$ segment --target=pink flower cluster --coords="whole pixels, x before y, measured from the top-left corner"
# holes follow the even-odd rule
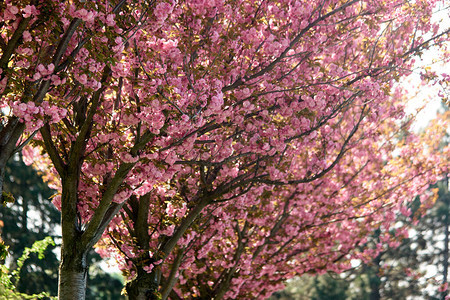
[[[48,101],[44,101],[38,106],[33,102],[29,102],[25,103],[18,101],[16,101],[11,104],[11,108],[14,115],[20,118],[22,122],[26,123],[27,127],[27,131],[32,132],[37,130],[44,125],[44,122],[54,123],[58,122],[66,116],[67,112],[66,108],[62,108],[55,105],[51,105]]]
[[[38,9],[33,5],[27,5],[23,8],[21,9],[18,7],[10,3],[6,3],[6,8],[0,16],[0,19],[5,20],[3,21],[15,20],[20,16],[20,12],[24,18],[37,17],[40,13]]]

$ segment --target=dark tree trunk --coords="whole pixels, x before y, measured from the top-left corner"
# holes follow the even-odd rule
[[[130,282],[126,285],[126,289],[129,299],[130,300],[160,300],[161,296],[159,292],[159,286],[161,278],[161,273],[159,268],[155,267],[155,269],[150,273],[145,272],[143,269],[139,268],[136,277]]]
[[[445,205],[446,212],[445,210],[444,229],[444,239],[443,262],[443,279],[442,284],[446,284],[448,282],[449,254],[450,224],[450,210],[449,212],[450,206],[450,201],[448,193],[448,191],[447,190],[443,196]],[[448,293],[447,289],[441,293],[441,299],[444,300],[448,294]],[[445,178],[444,183],[444,189],[448,188],[448,178]]]
[[[373,266],[371,267],[371,271],[369,276],[370,294],[369,299],[372,300],[380,300],[381,298],[380,291],[381,285],[381,281],[378,274],[379,274],[381,259],[381,255],[380,253],[373,261]]]
[[[5,172],[6,165],[9,159],[13,154],[16,149],[16,144],[18,141],[25,128],[24,124],[19,122],[18,118],[10,118],[7,125],[0,129],[0,199],[3,203],[3,187]]]

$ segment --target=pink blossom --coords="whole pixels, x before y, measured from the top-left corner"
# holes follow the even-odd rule
[[[34,5],[28,5],[23,8],[22,10],[23,14],[22,14],[24,18],[28,18],[32,16],[35,16],[39,14],[39,12]]]
[[[32,40],[32,37],[29,31],[24,31],[23,34],[23,38],[25,42],[28,42]]]
[[[147,266],[142,267],[144,268],[142,269],[148,273],[151,273],[152,269],[153,271],[154,266],[155,265],[151,264]]]
[[[153,12],[158,22],[162,22],[166,20],[168,16],[171,12],[173,8],[172,7],[169,3],[163,2],[158,4],[157,4]]]
[[[106,24],[109,26],[115,26],[116,23],[114,19],[115,17],[115,15],[113,14],[109,14],[106,18]]]
[[[173,205],[171,205],[173,204],[169,202],[167,205],[166,209],[166,213],[169,217],[173,217],[176,210],[175,209]]]
[[[0,94],[2,94],[5,90],[7,83],[8,77],[5,76],[0,82]],[[0,70],[1,72],[1,68]]]
[[[86,74],[80,74],[82,75],[76,76],[76,78],[81,84],[86,85],[88,81],[88,78]]]
[[[10,13],[15,15],[16,14],[19,12],[19,9],[15,6],[9,4],[8,3],[7,8]]]
[[[38,72],[34,74],[32,78],[35,82],[36,81],[42,78],[42,75]]]

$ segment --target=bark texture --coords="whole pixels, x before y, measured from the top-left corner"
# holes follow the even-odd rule
[[[148,273],[143,270],[139,268],[137,276],[133,280],[127,284],[126,289],[129,299],[130,300],[161,300],[161,295],[158,291],[161,278],[161,274],[159,268],[150,273]]]
[[[86,261],[86,255],[77,255],[74,257],[64,257],[61,262],[60,266],[59,275],[59,289],[58,299],[63,300],[84,300],[86,291],[86,284],[88,267]]]

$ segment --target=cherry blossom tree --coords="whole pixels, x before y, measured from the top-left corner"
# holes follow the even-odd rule
[[[430,165],[444,164],[431,154],[425,159],[412,162],[407,157],[422,150],[405,147],[403,161],[391,156],[396,143],[389,140],[388,128],[396,128],[403,115],[403,106],[390,95],[394,83],[407,74],[413,65],[413,57],[429,47],[443,45],[449,33],[432,22],[431,17],[438,1],[315,0],[311,1],[81,1],[6,1],[0,4],[2,18],[0,71],[2,123],[0,135],[0,170],[9,156],[33,140],[23,151],[26,155],[52,161],[46,176],[61,190],[53,202],[61,210],[62,242],[59,288],[59,299],[83,299],[87,272],[86,255],[109,228],[102,245],[115,244],[130,275],[127,291],[132,299],[167,297],[177,291],[220,298],[246,297],[254,292],[266,297],[284,278],[305,272],[343,268],[342,262],[367,233],[383,223],[387,231],[394,211],[401,208],[407,194],[419,193],[435,177]],[[187,282],[204,286],[204,292],[182,287]],[[252,267],[260,273],[248,274]],[[219,259],[210,259],[214,252]]]
[[[414,195],[425,192],[429,181],[433,181],[448,164],[448,152],[440,156],[430,154],[430,148],[426,148],[423,143],[438,150],[435,144],[423,139],[432,136],[434,141],[445,135],[449,120],[442,120],[439,128],[435,128],[422,137],[411,134],[403,138],[408,124],[397,124],[390,118],[377,123],[377,138],[367,140],[363,131],[354,139],[361,141],[348,149],[348,153],[332,171],[315,181],[289,185],[262,184],[247,191],[229,192],[213,195],[222,185],[212,186],[210,194],[201,196],[201,186],[190,186],[182,179],[171,185],[159,186],[157,191],[140,197],[130,197],[121,215],[115,219],[97,249],[104,256],[111,257],[112,253],[130,279],[127,290],[132,299],[139,299],[139,295],[156,288],[164,299],[169,296],[174,299],[185,297],[241,299],[265,298],[284,285],[283,281],[297,275],[330,271],[339,272],[348,268],[351,259],[371,260],[387,245],[395,246],[407,233],[407,228],[394,226],[396,214],[410,215],[408,205]],[[176,231],[188,217],[183,218],[196,197],[212,197],[208,205],[182,237]],[[371,248],[364,247],[368,242],[367,238],[374,229],[379,229],[382,242]],[[433,200],[432,194],[424,194],[421,199],[424,206]],[[191,173],[187,177],[191,180],[196,175]],[[395,154],[394,147],[403,155]],[[355,248],[364,248],[361,252]],[[160,283],[155,288],[155,281]],[[174,245],[171,250],[168,245]]]

